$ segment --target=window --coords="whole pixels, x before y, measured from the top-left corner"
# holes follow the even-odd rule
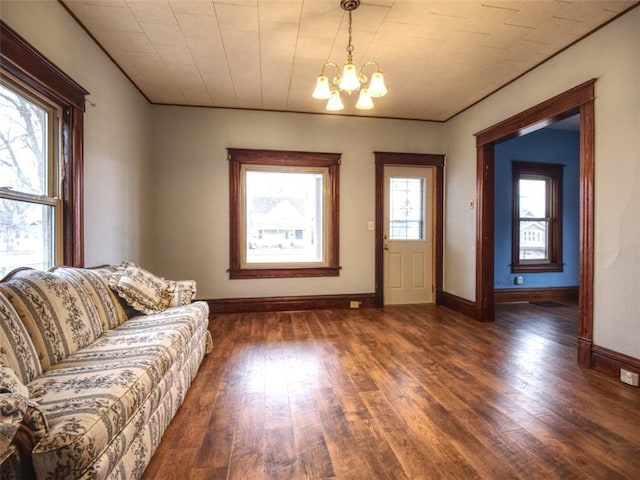
[[[27,266],[44,269],[59,264],[83,266],[83,202],[82,148],[84,100],[87,92],[33,48],[4,22],[0,21],[0,163],[0,278],[16,267]]]
[[[2,76],[0,87],[0,278],[19,265],[40,269],[46,269],[62,261],[60,253],[61,237],[59,181],[59,130],[60,108],[51,104],[7,75]]]
[[[563,270],[562,255],[562,188],[563,166],[558,164],[523,162],[512,162],[513,178],[513,241],[511,270],[515,273],[528,272],[558,272]]]
[[[338,198],[339,170],[340,154],[237,149],[228,149],[230,165],[230,279],[335,276],[339,275]]]

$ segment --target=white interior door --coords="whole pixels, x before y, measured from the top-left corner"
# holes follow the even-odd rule
[[[383,264],[384,274],[384,305],[405,304],[433,303],[434,267],[433,229],[434,190],[433,185],[434,167],[384,166],[384,260]]]

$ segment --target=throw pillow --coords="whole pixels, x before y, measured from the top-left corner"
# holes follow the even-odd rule
[[[112,275],[109,282],[110,287],[133,308],[145,314],[155,313],[166,309],[169,303],[166,292],[169,285],[166,280],[151,273],[137,266],[128,266],[117,270]]]
[[[196,294],[196,282],[193,280],[180,280],[178,281],[168,281],[169,284],[166,293],[168,297],[168,307],[174,307],[191,304]]]

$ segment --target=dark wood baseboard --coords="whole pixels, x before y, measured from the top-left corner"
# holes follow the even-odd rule
[[[553,301],[569,303],[578,303],[579,286],[571,286],[569,287],[554,287],[532,288],[522,288],[494,289],[495,303],[523,302],[538,301]]]
[[[475,318],[475,313],[476,307],[475,302],[471,301],[447,292],[440,290],[436,292],[436,304],[443,306],[469,317]]]
[[[212,314],[221,313],[239,313],[284,311],[305,310],[324,309],[351,308],[351,302],[359,302],[359,308],[375,307],[375,293],[362,294],[321,295],[311,296],[289,296],[222,299],[207,299]]]
[[[600,346],[594,345],[591,349],[591,356],[590,367],[594,370],[606,375],[614,378],[619,381],[621,368],[635,373],[640,374],[640,360],[635,358]]]

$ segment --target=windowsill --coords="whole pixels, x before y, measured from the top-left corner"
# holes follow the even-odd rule
[[[563,272],[564,263],[545,263],[543,264],[519,264],[511,266],[511,273],[538,273],[559,272]]]
[[[339,276],[341,267],[314,267],[308,268],[305,267],[301,268],[258,268],[228,269],[230,279],[255,279],[278,278],[291,278],[314,277],[322,277]]]

